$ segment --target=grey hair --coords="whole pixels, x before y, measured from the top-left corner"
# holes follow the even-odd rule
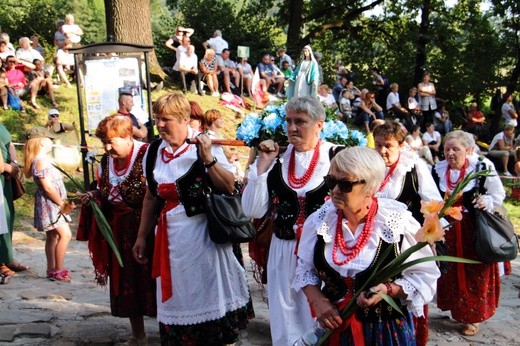
[[[333,168],[339,173],[345,176],[349,175],[358,180],[365,180],[366,183],[363,187],[363,191],[368,192],[373,195],[377,192],[384,178],[386,166],[382,158],[376,150],[365,147],[349,147],[340,151],[331,161],[331,170]]]
[[[306,96],[291,99],[286,105],[285,110],[286,112],[301,113],[307,114],[313,121],[325,120],[325,111],[322,104],[318,100],[316,97]]]
[[[215,30],[213,34],[213,38],[214,37],[222,36],[222,32],[219,30]]]
[[[473,146],[470,140],[464,131],[460,130],[454,130],[456,131],[452,131],[447,134],[446,135],[444,139],[444,144],[448,141],[453,139],[457,140],[461,143],[464,148],[470,148]]]

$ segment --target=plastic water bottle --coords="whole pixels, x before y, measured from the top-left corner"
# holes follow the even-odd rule
[[[295,346],[311,346],[316,345],[321,338],[326,334],[327,330],[321,327],[319,323],[320,322],[316,322],[314,326],[310,329],[309,329],[292,345]]]

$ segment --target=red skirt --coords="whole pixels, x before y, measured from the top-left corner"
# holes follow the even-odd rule
[[[499,273],[497,264],[467,264],[447,262],[447,273],[443,273],[437,284],[437,306],[444,311],[450,310],[453,318],[457,321],[465,324],[482,322],[493,316],[499,303],[500,285]],[[461,221],[454,224],[445,234],[448,255],[477,260],[474,243],[474,222],[468,213],[464,213]]]

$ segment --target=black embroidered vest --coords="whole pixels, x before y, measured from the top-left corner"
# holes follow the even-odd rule
[[[419,194],[418,181],[417,173],[415,164],[411,171],[406,172],[405,177],[403,181],[403,188],[400,194],[396,199],[396,200],[405,204],[410,212],[411,212],[413,217],[421,224],[423,223],[424,217],[420,211],[421,207],[421,198]]]
[[[274,235],[280,239],[291,240],[295,239],[295,231],[293,228],[297,220],[300,210],[297,193],[284,182],[282,174],[282,166],[278,158],[268,175],[267,182],[270,201],[270,206],[274,208],[276,216],[275,218]],[[329,190],[325,185],[323,181],[319,186],[305,194],[305,209],[304,213],[306,218],[321,207],[325,201],[325,199],[329,194]],[[341,146],[331,147],[329,151],[329,159],[332,159],[337,153],[346,147]]]
[[[322,236],[319,236],[315,247],[314,256],[314,264],[318,274],[324,283],[322,290],[323,294],[333,303],[345,296],[349,292],[340,274],[333,269],[326,261],[324,252],[325,244]],[[396,318],[401,318],[402,316],[399,312],[395,310],[383,300],[381,302],[371,307],[357,310],[358,317],[363,321],[368,322],[379,322]],[[398,256],[398,246],[400,246],[401,242],[390,244],[380,239],[375,257],[369,267],[355,276],[354,281],[354,293],[366,282],[372,273],[371,270],[381,255],[390,247],[394,248],[383,262],[382,267]],[[399,299],[393,299],[406,317],[408,313],[406,306],[402,305]]]
[[[144,182],[143,175],[142,160],[146,151],[147,145],[146,143],[139,150],[134,161],[134,163],[127,177],[116,186],[119,192],[125,205],[137,212],[139,215],[141,210],[146,190],[146,186]],[[105,201],[108,201],[109,194],[113,187],[109,181],[108,155],[104,154],[101,161],[102,170],[99,182],[99,187],[101,195]]]

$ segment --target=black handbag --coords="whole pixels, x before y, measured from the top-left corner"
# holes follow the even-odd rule
[[[233,195],[227,195],[215,193],[212,188],[208,186],[208,181],[209,177],[206,173],[203,179],[203,193],[205,197],[204,204],[205,213],[208,221],[208,231],[211,240],[217,244],[234,243],[246,243],[253,239],[256,233],[251,218],[246,217],[243,211],[241,201],[242,196],[238,188]]]
[[[475,208],[475,246],[477,258],[484,263],[495,263],[513,260],[517,257],[518,251],[518,240],[514,231],[514,227],[508,218],[504,207],[497,207],[491,212],[484,210]],[[485,192],[484,185],[485,177],[481,177],[479,184],[479,193]],[[484,164],[482,161],[481,166],[483,171]]]

